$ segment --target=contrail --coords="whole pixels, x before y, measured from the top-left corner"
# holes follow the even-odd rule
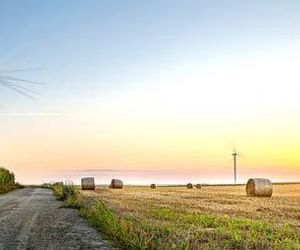
[[[35,98],[29,93],[28,92],[30,91],[22,89],[22,86],[21,88],[17,85],[13,83],[5,81],[4,81],[0,79],[0,85],[1,85],[15,91],[16,92],[30,99],[35,100]]]
[[[7,56],[4,60],[0,61],[0,67],[2,67],[2,69],[0,69],[0,85],[1,85],[22,95],[30,99],[35,100],[36,95],[41,95],[37,90],[32,87],[35,85],[44,85],[44,83],[35,81],[33,81],[21,78],[15,76],[16,73],[34,71],[41,70],[41,68],[26,68],[22,69],[18,68],[14,69],[7,69],[9,68],[4,69],[3,66],[8,60],[16,54],[17,54],[19,50],[23,47],[24,47],[24,44],[21,44]]]
[[[29,68],[27,69],[18,69],[4,70],[0,70],[0,74],[14,73],[23,72],[27,72],[36,71],[43,70],[43,68]]]
[[[5,80],[12,81],[17,81],[33,84],[44,85],[44,83],[40,82],[27,80],[14,77],[5,75],[2,74],[0,77],[1,78]]]
[[[34,90],[33,85],[39,85],[41,86],[45,84],[41,82],[28,80],[8,75],[9,71],[0,71],[0,85],[1,85],[14,91],[30,99],[35,100],[36,95],[41,95],[41,93],[35,89]],[[10,74],[23,71],[21,70],[23,69],[18,69],[14,71],[10,71]],[[25,69],[23,70],[27,71],[30,69]]]

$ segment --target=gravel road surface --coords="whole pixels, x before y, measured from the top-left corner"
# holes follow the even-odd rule
[[[112,249],[109,243],[103,238],[99,232],[92,227],[88,225],[86,221],[78,215],[78,211],[74,209],[62,208],[63,203],[55,199],[51,190],[36,188],[24,188],[26,189],[17,190],[4,195],[0,195],[0,249],[6,249],[10,250],[19,249],[68,249],[72,250],[79,249]]]

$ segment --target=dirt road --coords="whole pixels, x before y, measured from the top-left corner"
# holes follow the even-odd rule
[[[26,188],[24,189],[15,191],[4,195],[0,195],[0,249],[7,249],[11,250],[16,249],[90,249],[111,249],[110,244],[102,238],[101,234],[93,228],[89,226],[85,220],[79,216],[77,210],[60,207],[64,204],[56,200],[51,190],[36,188]]]

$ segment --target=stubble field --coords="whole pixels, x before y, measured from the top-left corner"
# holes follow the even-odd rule
[[[139,249],[300,249],[300,184],[273,185],[273,196],[269,198],[247,197],[245,191],[245,186],[205,186],[200,189],[187,189],[183,187],[160,187],[153,189],[146,187],[126,187],[120,190],[115,190],[104,188],[96,189],[96,191],[89,191],[81,192],[80,199],[87,204],[81,211],[83,215],[126,248]]]

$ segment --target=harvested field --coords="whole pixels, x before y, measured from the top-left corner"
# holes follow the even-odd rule
[[[83,193],[84,197],[92,197],[97,201],[102,201],[113,212],[117,219],[132,223],[139,222],[139,234],[143,233],[145,238],[151,237],[153,242],[148,244],[144,242],[144,246],[158,248],[186,248],[190,249],[225,248],[230,249],[234,248],[241,249],[246,248],[265,249],[282,248],[300,249],[300,184],[288,184],[284,185],[273,185],[273,197],[246,197],[245,186],[205,186],[200,189],[186,189],[186,187],[162,187],[152,190],[147,187],[126,187],[122,190],[98,189],[93,192],[88,191]]]

